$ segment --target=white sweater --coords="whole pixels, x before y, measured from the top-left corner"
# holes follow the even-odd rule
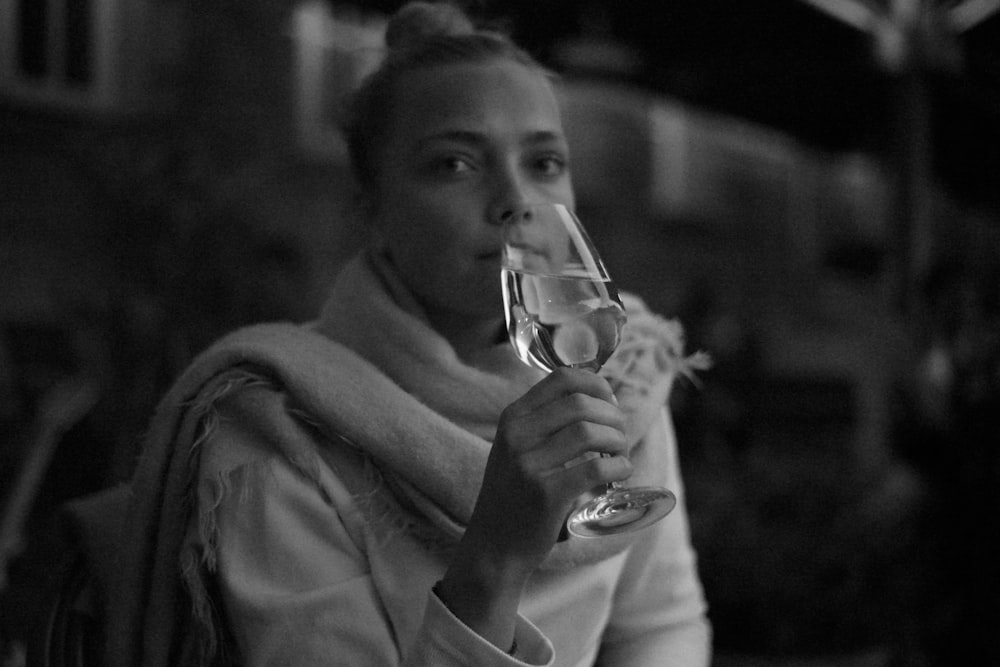
[[[246,665],[451,666],[523,665],[638,667],[658,665],[701,667],[710,663],[710,631],[689,532],[672,428],[666,410],[645,437],[660,440],[670,451],[669,485],[678,496],[678,506],[667,518],[648,528],[628,550],[598,563],[566,570],[536,572],[523,595],[516,635],[517,651],[513,658],[484,640],[454,617],[431,590],[447,568],[447,549],[425,538],[420,519],[400,507],[370,466],[336,448],[317,446],[323,458],[317,484],[284,459],[258,430],[244,427],[228,400],[220,408],[218,425],[201,447],[199,515],[213,514],[215,531],[206,550],[217,560],[218,579],[226,616],[238,653]],[[372,522],[372,505],[359,512],[358,475],[385,513]],[[353,475],[352,490],[343,481]]]

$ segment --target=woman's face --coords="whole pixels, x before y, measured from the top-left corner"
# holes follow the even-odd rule
[[[488,318],[502,315],[500,289],[500,217],[513,206],[532,201],[552,201],[574,205],[568,166],[568,153],[555,94],[545,75],[516,63],[500,60],[484,64],[447,65],[417,72],[397,84],[389,127],[376,156],[379,161],[377,200],[369,204],[374,230],[403,279],[430,313]]]

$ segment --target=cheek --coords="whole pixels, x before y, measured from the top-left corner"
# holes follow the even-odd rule
[[[374,226],[384,245],[391,249],[394,254],[411,248],[415,245],[427,244],[434,233],[434,228],[428,216],[421,213],[426,210],[417,205],[401,206],[393,202],[389,204],[382,204],[374,221]]]
[[[482,289],[481,268],[474,258],[477,249],[482,247],[481,230],[476,230],[470,211],[477,210],[476,203],[458,193],[435,190],[430,193],[417,187],[404,187],[397,181],[380,203],[375,221],[377,231],[398,269],[411,288],[428,296],[462,289],[472,281]]]
[[[442,267],[454,264],[449,252],[450,248],[448,236],[441,228],[418,216],[406,218],[396,217],[392,223],[384,224],[380,229],[385,247],[405,282],[414,290],[421,292],[435,288],[429,287],[437,282],[437,275],[443,271]]]
[[[467,213],[461,214],[433,202],[427,203],[414,198],[411,205],[404,208],[398,208],[385,217],[382,228],[384,236],[398,253],[409,255],[424,253],[451,260],[451,255],[460,256],[463,248],[467,241],[468,232],[463,227],[463,223],[468,217]]]
[[[454,262],[453,253],[455,238],[440,227],[429,225],[423,225],[415,220],[388,231],[388,246],[392,254],[399,260],[409,265],[419,265],[423,267],[432,267],[437,264]]]

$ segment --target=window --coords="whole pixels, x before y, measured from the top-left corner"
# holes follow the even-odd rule
[[[49,19],[48,5],[43,2],[34,2],[30,0],[20,0],[19,7],[19,21],[17,25],[16,42],[18,46],[18,69],[21,74],[32,79],[40,79],[46,76],[48,69],[48,60],[47,56],[48,40],[47,26]]]
[[[296,119],[299,142],[304,152],[322,160],[343,161],[346,150],[338,129],[344,102],[365,75],[375,67],[382,55],[381,46],[386,20],[382,14],[364,11],[348,6],[331,6],[323,0],[307,0],[298,5],[293,15],[292,34],[295,45]]]
[[[122,111],[147,104],[150,61],[161,56],[157,52],[161,42],[170,42],[164,33],[174,27],[169,20],[176,3],[159,0],[0,0],[0,97],[35,106],[54,107],[74,111]]]
[[[34,0],[18,0],[18,20],[15,24],[17,51],[17,74],[31,80],[55,79],[67,84],[87,84],[91,75],[91,52],[90,0],[61,0],[57,3]]]

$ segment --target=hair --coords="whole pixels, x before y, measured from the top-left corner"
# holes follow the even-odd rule
[[[385,39],[387,50],[385,58],[379,67],[364,80],[350,101],[342,128],[346,140],[351,168],[361,188],[367,190],[375,187],[378,174],[378,148],[394,115],[394,92],[398,82],[414,72],[446,65],[480,63],[496,60],[508,60],[545,73],[545,68],[529,54],[514,43],[509,36],[495,29],[477,26],[461,8],[451,2],[412,1],[400,8],[390,19],[386,29]]]

